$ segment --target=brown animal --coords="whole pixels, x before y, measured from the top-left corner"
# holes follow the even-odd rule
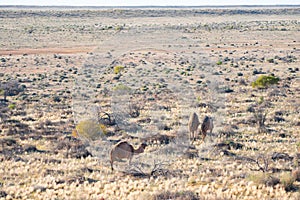
[[[204,141],[205,138],[207,134],[207,131],[210,131],[211,134],[214,127],[213,123],[213,119],[211,117],[207,116],[206,115],[202,123],[201,128],[202,140]]]
[[[200,124],[198,116],[194,111],[190,116],[189,120],[188,125],[190,136],[190,140],[194,140],[196,139],[196,135],[197,133],[198,127]]]
[[[129,164],[131,164],[131,161],[134,154],[138,154],[143,153],[147,145],[146,143],[142,143],[139,148],[135,149],[134,148],[133,146],[126,141],[122,141],[113,146],[113,147],[110,152],[110,158],[111,168],[112,172],[114,170],[113,166],[113,162],[119,159],[129,159]]]

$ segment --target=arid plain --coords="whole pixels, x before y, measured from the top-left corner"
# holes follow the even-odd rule
[[[300,74],[299,70],[300,48],[300,7],[160,8],[120,8],[0,7],[0,199],[300,199]],[[110,171],[109,150],[119,140],[128,140],[136,149],[142,141],[148,143],[145,152],[134,156],[130,166],[126,161],[115,161],[115,171]],[[198,113],[201,122],[206,114],[214,119],[214,130],[205,140],[190,141],[187,122],[191,112]],[[263,78],[270,78],[265,82],[257,82]]]

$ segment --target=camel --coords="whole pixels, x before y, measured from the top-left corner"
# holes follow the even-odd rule
[[[199,124],[200,124],[198,116],[194,111],[190,116],[189,120],[188,125],[190,136],[190,140],[194,140],[196,139],[196,135],[198,128]]]
[[[202,140],[204,141],[205,138],[207,134],[207,131],[210,131],[211,134],[214,127],[213,123],[213,119],[211,117],[207,116],[206,115],[203,121],[201,126],[201,130]]]
[[[113,147],[110,152],[110,158],[111,168],[112,172],[114,170],[113,166],[113,162],[119,159],[129,159],[129,164],[130,166],[131,162],[133,155],[143,153],[147,145],[146,143],[142,143],[137,149],[134,149],[134,147],[126,141],[122,141],[113,146]]]

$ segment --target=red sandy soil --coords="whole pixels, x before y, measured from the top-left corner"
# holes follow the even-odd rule
[[[11,50],[0,50],[0,55],[14,55],[33,54],[74,54],[78,53],[91,52],[96,47],[92,46],[81,46],[77,47],[72,47],[54,48],[50,48],[32,49],[28,48]]]

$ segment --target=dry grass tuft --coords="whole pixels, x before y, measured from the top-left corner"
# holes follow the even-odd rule
[[[296,181],[300,181],[300,170],[298,167],[296,170],[295,168],[292,172],[292,175],[295,180]]]
[[[289,173],[285,173],[281,175],[280,181],[281,183],[284,187],[285,191],[290,192],[288,191],[293,191],[297,189],[295,185],[294,186],[295,179],[293,175],[294,174]]]
[[[153,200],[166,200],[170,199],[175,200],[200,200],[200,199],[197,195],[190,191],[173,192],[168,191],[164,191],[160,193],[154,196],[153,195]]]
[[[249,179],[254,182],[254,183],[260,185],[258,184],[262,184],[268,186],[274,186],[280,183],[280,179],[271,175],[271,174],[264,173],[262,172],[258,172],[258,173],[250,175]]]

